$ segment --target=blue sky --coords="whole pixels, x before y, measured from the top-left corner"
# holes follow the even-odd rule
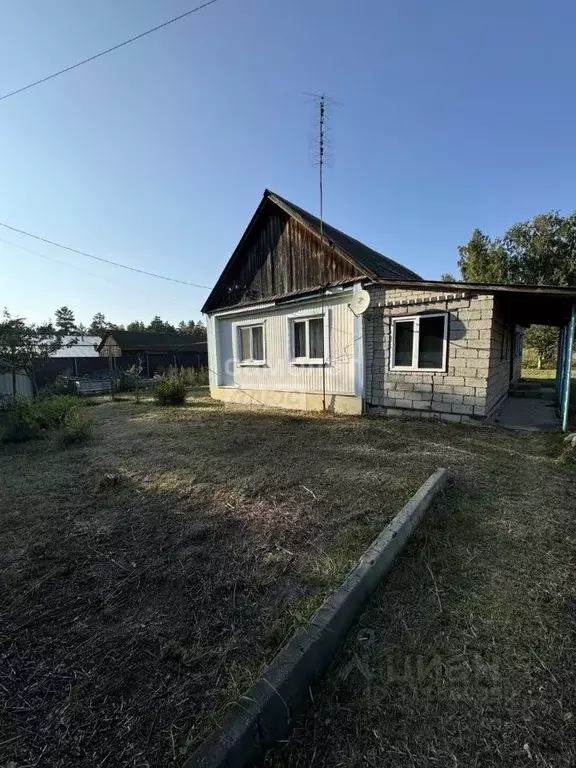
[[[333,161],[326,174],[325,214],[327,221],[431,279],[456,268],[457,246],[466,242],[474,226],[496,236],[517,221],[554,208],[567,212],[576,208],[575,96],[574,92],[576,5],[568,0],[395,0],[220,0],[216,4],[134,44],[39,87],[0,102],[0,221],[106,258],[209,286],[213,284],[267,187],[317,213],[317,171],[310,159],[315,116],[306,92],[325,92],[344,106],[330,110]],[[172,321],[198,317],[206,291],[156,280],[77,257],[3,230],[0,237],[64,263],[57,263],[0,242],[0,305],[38,322],[50,316],[58,305],[68,304],[85,324],[99,310],[111,321],[149,320],[155,313]],[[1,8],[0,94],[17,88],[189,9],[199,0],[102,0],[92,3],[69,0],[17,0]]]

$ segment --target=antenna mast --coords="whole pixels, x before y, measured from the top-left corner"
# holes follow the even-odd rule
[[[324,169],[328,155],[331,155],[332,147],[327,135],[327,103],[337,106],[343,106],[324,94],[306,94],[312,97],[318,108],[318,133],[314,141],[315,148],[314,157],[315,164],[319,166],[319,207],[320,241],[321,252],[324,253]],[[326,350],[323,343],[322,372],[323,411],[327,411],[326,404]],[[325,292],[329,284],[321,284],[321,308],[324,328],[326,323],[325,310]],[[325,333],[323,340],[327,337]]]
[[[325,141],[325,123],[326,101],[325,93],[319,97],[319,184],[320,225],[321,243],[323,247],[323,179],[324,163]]]
[[[325,139],[325,94],[322,94],[319,99],[319,199],[321,256],[324,250],[324,233],[323,210],[323,182]],[[323,286],[321,296],[321,309],[323,324],[323,341],[322,348],[323,352],[322,369],[322,395],[323,393],[322,406],[323,412],[326,412],[326,351],[324,347],[324,342],[325,336],[324,329],[324,325],[326,321],[324,303],[325,288]]]

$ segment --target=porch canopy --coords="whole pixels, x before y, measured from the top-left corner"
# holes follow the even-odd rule
[[[516,284],[512,285],[456,282],[426,281],[387,281],[380,281],[392,288],[401,288],[436,291],[440,294],[451,293],[492,294],[504,315],[511,324],[527,327],[535,324],[553,326],[560,329],[556,373],[556,387],[561,413],[563,431],[567,430],[573,348],[576,319],[576,287],[562,287]]]

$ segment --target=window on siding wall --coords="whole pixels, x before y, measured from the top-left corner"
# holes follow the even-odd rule
[[[291,357],[296,362],[300,361],[323,362],[325,357],[324,338],[325,330],[323,317],[314,318],[309,318],[292,320],[291,337]]]
[[[249,364],[252,363],[262,363],[265,361],[264,346],[264,325],[253,325],[251,326],[239,327],[238,331],[239,339],[239,358],[241,363]]]
[[[445,312],[440,314],[395,318],[392,321],[391,360],[391,369],[408,370],[445,370],[446,364],[447,348],[448,316]]]

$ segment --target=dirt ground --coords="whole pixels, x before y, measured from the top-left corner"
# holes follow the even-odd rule
[[[435,461],[453,469],[453,486],[404,553],[355,628],[322,687],[289,741],[266,763],[275,768],[321,768],[383,766],[398,768],[455,768],[537,766],[544,768],[572,768],[576,763],[576,472],[573,455],[564,450],[559,435],[523,435],[496,429],[453,429],[448,433],[422,425],[409,426],[405,449],[436,450]]]
[[[94,421],[94,436],[88,443],[64,451],[49,440],[0,447],[0,764],[66,766],[178,766],[186,754],[218,721],[225,706],[242,692],[300,622],[309,616],[376,534],[425,479],[435,461],[431,458],[405,472],[404,441],[398,432],[363,420],[226,408],[198,395],[181,408],[160,408],[151,403],[105,402],[89,409]]]

